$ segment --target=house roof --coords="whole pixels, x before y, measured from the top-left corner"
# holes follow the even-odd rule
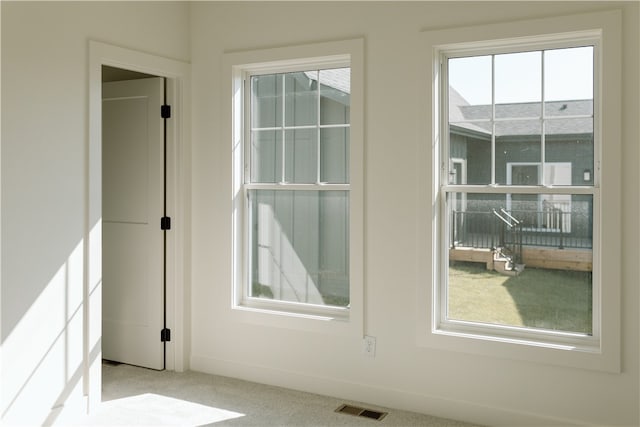
[[[545,102],[545,117],[550,119],[545,121],[545,135],[555,135],[588,134],[593,132],[593,100],[570,100]],[[495,119],[510,119],[502,121],[496,121],[495,128],[496,137],[509,136],[539,135],[541,131],[541,122],[535,118],[540,118],[541,108],[541,102],[528,102],[524,103],[496,104],[495,109]],[[470,105],[455,89],[450,87],[449,96],[449,121],[452,127],[483,134],[489,136],[491,132],[491,105]]]
[[[350,94],[350,68],[342,68],[338,69],[329,69],[320,71],[320,84],[326,88],[335,89],[346,94]],[[314,71],[312,72],[305,72],[305,75],[311,80],[318,80],[318,74]]]
[[[346,105],[350,105],[350,68],[340,68],[338,69],[331,69],[321,70],[319,78],[320,82],[320,90],[323,97],[329,98]],[[304,74],[310,81],[318,81],[318,74],[315,70],[310,72],[304,72]]]

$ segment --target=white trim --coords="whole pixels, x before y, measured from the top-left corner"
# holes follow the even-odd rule
[[[321,51],[328,51],[332,49],[331,43],[320,43],[322,44],[308,45],[309,50],[305,50],[304,46],[268,49],[256,51],[224,54],[229,57],[233,56],[254,57],[269,57],[270,59],[264,62],[255,62],[242,64],[241,68],[248,74],[255,75],[263,75],[277,73],[287,73],[307,71],[311,69],[319,70],[337,68],[344,68],[350,66],[350,54],[323,55]],[[300,52],[300,58],[287,54],[285,50]],[[312,55],[308,54],[313,51]]]
[[[225,139],[231,143],[233,171],[232,187],[233,225],[232,230],[233,254],[232,277],[228,287],[230,316],[237,321],[279,327],[353,335],[363,335],[364,321],[364,173],[363,153],[364,59],[364,43],[362,39],[341,41],[228,53],[223,54],[223,87],[229,91],[223,98],[223,119],[225,123]],[[245,298],[241,292],[245,279],[247,257],[243,256],[248,243],[243,228],[245,217],[245,188],[288,190],[328,190],[349,191],[350,214],[349,219],[350,241],[350,306],[345,317],[345,310],[334,307],[295,305],[279,302],[267,304],[254,298]],[[344,68],[351,67],[350,154],[350,184],[245,184],[245,177],[250,173],[247,158],[243,153],[248,149],[245,142],[249,139],[242,117],[248,113],[247,91],[247,75],[266,74],[299,71],[313,69]]]
[[[432,190],[431,198],[419,201],[420,213],[432,219],[431,226],[418,235],[419,256],[434,262],[421,264],[421,276],[426,278],[417,288],[417,341],[419,345],[483,355],[613,372],[620,372],[620,279],[620,211],[621,199],[619,167],[621,160],[620,118],[621,114],[621,52],[620,11],[610,11],[565,17],[558,17],[425,32],[425,51],[431,53],[423,58],[422,64],[427,84],[420,96],[426,96],[425,112],[431,112],[431,120],[424,123],[421,130],[425,136],[422,164],[435,165],[433,176],[424,170],[424,180]],[[441,129],[447,129],[446,117],[442,117],[438,100],[445,89],[442,85],[440,52],[455,50],[461,57],[480,48],[497,53],[496,49],[512,50],[514,46],[545,47],[557,40],[572,46],[575,39],[592,41],[594,37],[602,38],[594,51],[594,62],[599,68],[594,71],[595,116],[600,117],[604,126],[594,123],[594,163],[601,166],[599,174],[594,171],[594,187],[571,187],[571,194],[592,194],[594,206],[594,243],[593,262],[594,277],[601,277],[601,285],[594,288],[593,318],[601,320],[593,325],[593,335],[602,337],[597,345],[573,346],[569,343],[563,346],[541,339],[526,342],[503,335],[499,337],[475,332],[453,333],[439,327],[441,294],[439,288],[441,256],[447,252],[438,217],[445,214],[441,192],[464,190],[502,194],[517,192],[536,194],[542,189],[550,194],[567,194],[567,188],[539,186],[515,188],[497,185],[475,186],[456,186],[442,185],[445,169],[439,154],[443,149],[448,152],[440,138]],[[606,152],[602,153],[600,141],[606,141]],[[600,184],[599,179],[600,174],[606,178]],[[601,206],[613,207],[603,212]],[[434,246],[427,242],[437,242]]]
[[[167,78],[167,99],[172,106],[172,117],[167,126],[168,145],[167,166],[167,208],[169,216],[176,218],[168,235],[167,272],[167,325],[172,331],[172,341],[167,346],[167,369],[181,371],[188,369],[188,348],[190,325],[188,320],[189,308],[187,274],[185,269],[189,264],[186,251],[189,246],[189,203],[190,143],[189,112],[190,64],[90,40],[88,45],[89,55],[88,102],[89,132],[87,178],[87,198],[85,232],[87,239],[85,254],[86,264],[84,300],[85,359],[84,364],[84,393],[89,396],[89,409],[101,401],[101,299],[102,253],[101,249],[102,183],[102,104],[101,100],[102,66],[106,65]]]

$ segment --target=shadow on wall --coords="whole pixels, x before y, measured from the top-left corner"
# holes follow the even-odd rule
[[[39,294],[30,298],[30,305],[18,304],[10,310],[5,309],[14,301],[3,294],[3,315],[9,311],[13,317],[9,320],[7,328],[3,317],[2,362],[3,366],[1,415],[3,423],[27,425],[51,425],[68,402],[82,403],[84,362],[84,265],[85,239],[81,239],[58,265],[57,270],[48,281],[43,281]],[[94,363],[102,352],[98,334],[93,334],[93,340],[90,344],[89,364]],[[101,279],[90,289],[90,295],[99,295]],[[20,288],[31,283],[11,284]],[[100,231],[101,221],[93,228]],[[3,293],[7,283],[3,282]]]

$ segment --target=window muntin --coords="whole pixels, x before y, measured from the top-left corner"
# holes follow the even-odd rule
[[[246,138],[250,146],[246,151],[249,155],[244,187],[247,201],[245,230],[247,238],[247,278],[244,292],[245,298],[332,307],[348,307],[350,303],[349,265],[350,133],[350,67],[337,67],[257,74],[247,76],[250,107],[247,122],[252,124]]]
[[[442,164],[449,165],[441,178],[443,251],[448,254],[443,260],[440,296],[440,326],[462,330],[469,325],[483,328],[487,334],[502,334],[499,328],[515,329],[526,335],[552,331],[587,337],[593,336],[598,313],[594,308],[597,284],[593,282],[593,215],[598,196],[594,142],[594,45],[572,47],[533,49],[518,48],[511,51],[472,53],[443,52],[443,60],[447,139],[442,151]]]

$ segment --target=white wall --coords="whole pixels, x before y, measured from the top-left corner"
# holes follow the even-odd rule
[[[90,39],[185,61],[189,56],[189,6],[185,3],[157,2],[3,2],[2,9],[2,386],[0,413],[4,422],[34,425],[55,421],[63,406],[82,405],[84,375],[83,362],[94,362],[100,348],[92,348],[87,355],[83,349],[83,313],[87,296],[82,293],[85,280],[84,235],[87,204],[88,96],[88,43]]]
[[[638,325],[639,295],[637,287],[639,225],[637,220],[638,198],[638,114],[638,4],[601,2],[534,3],[428,2],[384,3],[193,3],[191,16],[193,73],[192,276],[192,369],[232,376],[378,404],[490,424],[556,424],[561,422],[637,426],[639,393]],[[417,257],[416,231],[426,218],[419,217],[416,197],[428,191],[420,181],[422,164],[419,125],[429,114],[422,116],[418,91],[426,77],[419,74],[422,51],[420,30],[568,14],[623,7],[623,161],[622,170],[623,192],[622,325],[622,373],[613,374],[430,349],[416,345],[414,297],[417,287],[429,281],[418,274],[420,264],[428,261]],[[229,288],[231,284],[231,142],[223,139],[223,84],[222,56],[224,52],[354,38],[365,38],[365,333],[377,336],[377,355],[373,359],[362,356],[360,338],[307,332],[297,328],[276,327],[240,321],[230,310]]]

